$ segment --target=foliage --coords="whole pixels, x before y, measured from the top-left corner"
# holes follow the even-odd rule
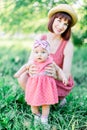
[[[5,1],[4,6],[5,6],[4,9],[1,14],[1,24],[2,24],[5,31],[12,31],[13,33],[18,31],[21,32],[19,31],[24,32],[28,32],[32,31],[32,32],[38,29],[42,27],[42,28],[45,27],[45,23],[43,22],[45,22],[44,17],[46,14],[47,8],[46,4],[43,3],[45,2],[39,1],[32,1],[24,0],[26,1],[20,0],[16,1],[14,1],[8,2],[10,1]],[[39,20],[41,19],[42,16],[43,21]],[[39,23],[39,25],[37,24],[36,26],[36,23]],[[46,3],[48,4],[47,1]],[[40,25],[43,24],[42,26]],[[35,29],[36,27],[37,29]],[[33,29],[34,27],[34,30]],[[45,29],[46,31],[46,28]]]
[[[74,63],[72,67],[72,72],[74,76],[76,86],[80,86],[79,85],[86,87],[87,77],[87,61],[86,63],[87,59],[86,53],[87,51],[87,46],[84,46],[79,48],[74,48],[76,49],[74,55],[74,62],[73,60]],[[74,65],[75,63],[75,67]]]
[[[1,25],[3,25],[3,29],[6,31],[10,31],[14,33],[15,32],[19,31],[28,32],[39,31],[40,29],[45,31],[47,30],[46,25],[47,18],[46,20],[47,14],[49,10],[52,6],[57,4],[60,3],[69,3],[71,2],[70,0],[66,0],[62,1],[61,0],[57,2],[53,0],[52,0],[48,2],[48,0],[37,0],[39,1],[31,0],[33,1],[25,0],[26,1],[20,0],[12,1],[6,0],[5,2],[4,0],[4,5],[0,16],[1,20]],[[72,1],[74,3],[75,1],[74,0]]]
[[[13,78],[14,73],[20,68],[20,66],[26,62],[28,58],[30,51],[30,49],[28,49],[28,46],[24,48],[23,44],[20,43],[24,42],[25,45],[25,41],[21,41],[11,40],[12,44],[11,42],[9,46],[7,43],[7,40],[4,47],[4,45],[0,47],[0,93],[1,91],[0,98],[0,130],[26,130],[34,130],[33,123],[33,115],[32,115],[30,110],[30,106],[27,105],[24,99],[24,93],[22,90],[19,86],[17,80]],[[68,102],[63,108],[59,108],[59,105],[57,104],[53,106],[51,106],[51,112],[49,117],[49,121],[53,128],[53,129],[58,130],[86,130],[87,128],[87,80],[87,73],[86,75],[87,69],[87,62],[86,64],[87,58],[86,54],[87,50],[87,46],[80,48],[75,48],[74,58],[73,63],[72,70],[75,81],[75,87],[71,93],[67,96],[67,100]],[[43,126],[40,126],[40,130],[43,130],[42,127]],[[6,46],[7,44],[7,48]],[[21,44],[21,48],[20,46]]]
[[[23,48],[26,48],[22,45],[23,41],[15,40],[10,39],[8,42],[3,40],[4,41],[1,41],[3,46],[0,46],[0,77],[3,77],[5,80],[5,76],[7,78],[9,78],[10,75],[13,79],[13,75],[20,67],[20,66],[26,62],[27,62],[29,56],[30,50],[31,49],[27,49],[27,51]],[[26,42],[24,41],[24,44],[28,43]],[[5,81],[3,80],[1,79],[1,81]],[[17,45],[12,44],[14,43]],[[28,42],[29,45],[29,40]],[[22,48],[20,47],[23,46]]]
[[[87,43],[87,37],[86,39],[87,33],[87,28],[86,30],[87,20],[86,22],[87,16],[87,4],[86,0],[82,0],[82,5],[79,4],[79,0],[78,1],[72,0],[49,0],[51,1],[45,0],[37,0],[39,1],[34,0],[28,1],[30,0],[10,0],[12,1],[7,0],[3,0],[3,6],[1,7],[0,18],[1,30],[4,30],[5,33],[13,34],[17,32],[26,33],[41,33],[42,31],[45,32],[47,31],[47,20],[48,22],[47,16],[48,12],[53,6],[58,4],[59,3],[66,3],[70,4],[75,5],[75,4],[80,5],[76,10],[78,15],[78,22],[75,29],[74,28],[73,40],[76,46],[77,45],[83,45],[83,43]],[[78,41],[80,42],[77,42]]]
[[[81,36],[82,34],[84,39],[87,38],[87,27],[86,29],[87,23],[87,19],[86,21],[87,17],[87,1],[85,0],[84,1],[83,6],[81,6],[81,8],[79,10],[80,14],[81,14],[79,19],[80,23],[80,26]],[[83,12],[84,12],[84,13],[83,14]]]
[[[76,25],[76,29],[77,28],[75,33],[73,33],[73,40],[75,44],[76,45],[80,46],[84,44],[87,44],[87,19],[86,21],[87,17],[87,1],[85,0],[83,0],[82,6],[81,4],[77,11],[78,15],[78,25]]]

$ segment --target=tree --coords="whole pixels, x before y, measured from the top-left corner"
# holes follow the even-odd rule
[[[16,0],[14,1],[4,0],[4,8],[2,13],[0,14],[1,20],[2,29],[3,29],[8,32],[9,31],[14,33],[14,32],[18,31],[27,32],[25,33],[33,32],[37,32],[38,30],[43,31],[43,30],[46,31],[47,29],[47,25],[46,27],[47,21],[47,14],[50,8],[55,5],[59,3],[69,3],[73,1],[71,0],[49,0],[51,1],[45,0],[37,0],[39,1],[33,0],[32,1],[26,0]],[[74,3],[75,0],[73,0]]]
[[[47,31],[47,20],[48,22],[47,16],[48,12],[53,6],[58,4],[59,3],[63,3],[74,4],[79,2],[79,0],[78,1],[74,0],[52,0],[48,1],[48,0],[30,0],[14,0],[8,1],[10,0],[3,0],[4,4],[4,8],[3,9],[0,13],[0,22],[2,30],[4,30],[6,32],[13,33],[17,32],[28,33],[36,32]],[[81,7],[77,8],[79,18],[80,17],[75,29],[74,29],[75,31],[73,35],[72,34],[74,41],[75,44],[78,43],[81,45],[85,39],[87,35],[87,31],[86,27],[87,23],[86,18],[87,20],[87,4],[86,0],[82,0],[83,2],[83,6],[79,6]],[[79,32],[79,36],[78,34]],[[78,41],[79,39],[79,43]]]
[[[76,45],[80,46],[84,44],[85,43],[87,43],[87,1],[85,0],[83,0],[82,6],[81,4],[80,7],[78,9],[78,21],[77,28],[75,33],[73,33],[73,40],[75,44]]]

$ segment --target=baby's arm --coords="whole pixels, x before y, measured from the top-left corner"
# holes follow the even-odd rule
[[[58,79],[62,80],[62,81],[66,86],[68,83],[68,81],[62,69],[57,65],[56,65],[55,61],[54,64],[58,75]]]
[[[24,73],[27,69],[28,71],[31,63],[32,65],[32,53],[31,53],[27,63],[22,66],[14,75],[15,79],[16,78],[20,77],[22,73]]]
[[[14,75],[15,78],[21,77],[19,76],[26,71],[28,69],[27,64],[24,64]]]
[[[60,69],[58,73],[58,74],[59,77],[66,86],[68,83],[68,81],[64,73],[60,67]]]

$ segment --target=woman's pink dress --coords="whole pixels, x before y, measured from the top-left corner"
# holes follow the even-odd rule
[[[68,85],[67,86],[62,83],[64,82],[57,80],[56,81],[58,93],[58,96],[60,100],[62,99],[69,94],[69,93],[72,89],[74,85],[74,81],[72,77],[73,76],[70,76],[68,81]],[[64,49],[67,43],[67,41],[63,41],[65,40],[61,41],[60,47],[58,48],[55,54],[51,54],[51,55],[53,58],[56,64],[61,68],[63,67],[64,53]]]
[[[62,81],[56,80],[58,95],[58,99],[60,100],[67,96],[70,92],[74,86],[74,81],[72,77],[73,76],[70,76],[68,81],[68,85],[66,86],[64,85]],[[64,50],[66,45],[68,41],[62,40],[60,45],[55,53],[56,54],[51,54],[51,56],[57,65],[61,68],[63,67],[64,57]],[[47,36],[45,35],[44,35],[40,38],[46,40],[47,40]]]
[[[39,69],[38,74],[37,74],[33,76],[28,78],[28,81],[26,86],[25,95],[25,99],[27,103],[28,104],[32,106],[36,106],[49,105],[58,103],[58,93],[56,83],[54,78],[52,77],[50,77],[46,75],[44,69],[45,71],[45,67],[53,62],[52,58],[50,58],[45,61],[47,62],[40,63],[34,62],[35,66],[36,64],[38,68]]]

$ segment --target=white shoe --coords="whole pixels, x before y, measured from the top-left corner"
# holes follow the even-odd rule
[[[41,118],[41,123],[44,129],[45,130],[50,130],[51,127],[50,126],[48,123],[48,118]]]
[[[59,107],[64,107],[65,106],[67,102],[66,98],[65,98],[62,100],[61,101],[59,105]]]
[[[37,127],[40,125],[41,120],[40,116],[36,115],[34,115],[34,126]]]

